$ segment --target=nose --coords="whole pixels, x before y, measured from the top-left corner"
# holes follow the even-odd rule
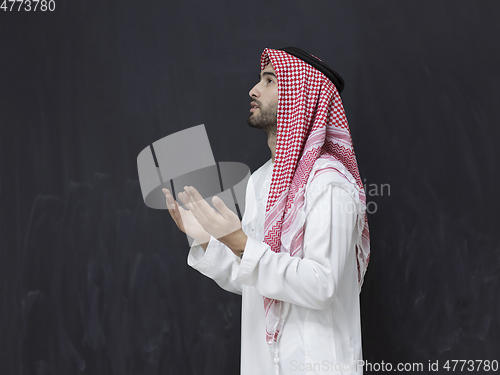
[[[260,93],[258,89],[258,82],[249,92],[249,96],[252,98],[258,98],[260,94]]]

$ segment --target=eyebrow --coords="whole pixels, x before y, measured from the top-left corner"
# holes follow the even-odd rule
[[[267,72],[263,72],[259,73],[259,76],[258,78],[260,81],[261,77],[262,76],[268,75],[272,76],[277,79],[276,75],[274,73],[266,71]]]

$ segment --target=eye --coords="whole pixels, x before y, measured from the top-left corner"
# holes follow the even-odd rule
[[[267,79],[268,83],[272,83],[274,81],[270,78]]]

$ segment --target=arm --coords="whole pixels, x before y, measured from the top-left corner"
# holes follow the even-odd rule
[[[231,274],[239,264],[240,260],[228,247],[211,236],[210,240],[205,251],[195,240],[188,255],[188,265],[194,268],[204,275],[214,280],[219,286],[228,291],[242,295],[242,287],[240,283],[235,281],[231,278]]]
[[[211,235],[209,243],[200,245],[195,239],[188,255],[188,265],[189,265],[204,275],[212,279],[225,290],[242,295],[242,288],[241,283],[233,280],[232,275],[238,268],[241,261],[240,257],[235,255],[229,247],[218,240]],[[245,209],[242,220],[243,229],[256,218],[255,205],[255,195],[253,183],[253,176],[250,176],[247,186],[245,201]]]
[[[304,258],[291,257],[286,253],[274,253],[267,244],[249,237],[247,243],[241,263],[235,273],[234,281],[257,288],[260,294],[267,297],[280,300],[312,309],[327,309],[332,302],[341,279],[351,245],[352,236],[356,219],[356,212],[353,208],[353,200],[342,187],[328,185],[315,202],[306,219],[304,234]]]

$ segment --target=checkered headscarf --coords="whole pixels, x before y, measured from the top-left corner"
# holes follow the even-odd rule
[[[266,48],[261,55],[261,71],[271,62],[277,76],[279,97],[277,111],[277,137],[275,161],[265,215],[264,240],[275,253],[287,252],[292,256],[303,257],[302,243],[304,230],[303,220],[295,220],[304,206],[305,188],[314,165],[318,159],[329,162],[313,172],[312,180],[326,171],[339,173],[356,191],[358,210],[357,224],[359,235],[356,245],[356,252],[359,288],[361,286],[369,259],[369,232],[366,211],[366,197],[359,173],[349,128],[340,96],[336,87],[323,73],[304,61],[283,51]],[[266,316],[266,339],[269,344],[277,344],[289,306],[288,303],[264,297],[264,305]]]

